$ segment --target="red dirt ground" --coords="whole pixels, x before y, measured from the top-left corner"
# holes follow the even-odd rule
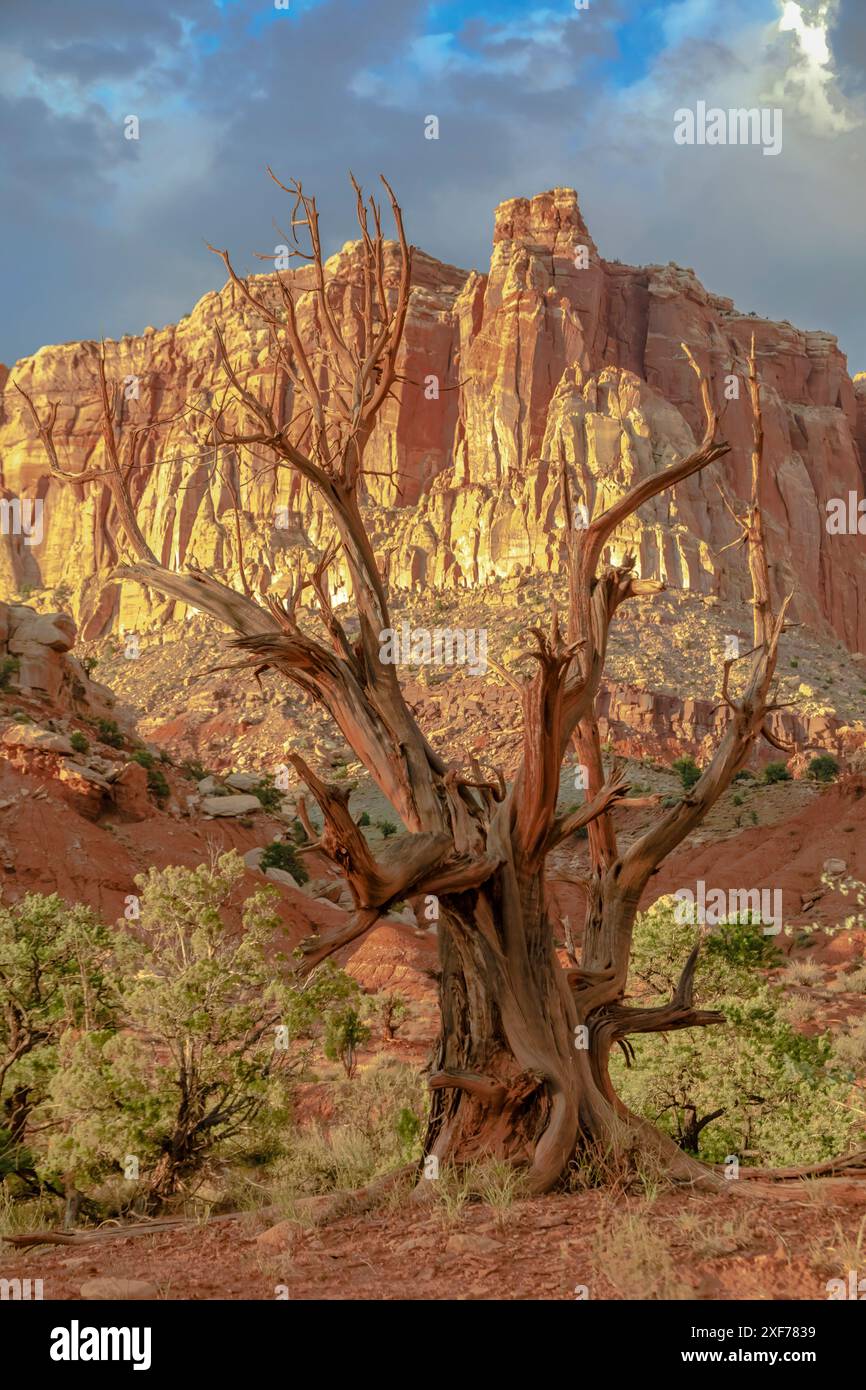
[[[781,1185],[773,1194],[741,1191],[706,1197],[673,1190],[652,1201],[587,1192],[514,1203],[501,1227],[485,1205],[466,1207],[450,1225],[425,1203],[407,1203],[309,1230],[287,1222],[272,1228],[262,1213],[139,1238],[118,1239],[96,1249],[45,1248],[21,1253],[4,1246],[0,1261],[2,1277],[42,1278],[46,1300],[79,1299],[82,1284],[97,1277],[143,1280],[153,1285],[156,1297],[170,1300],[267,1299],[430,1300],[574,1300],[576,1286],[585,1286],[591,1299],[679,1297],[706,1300],[749,1299],[827,1299],[827,1279],[847,1276],[853,1248],[866,1216],[866,1182],[830,1181]],[[623,1258],[620,1231],[635,1229],[633,1256]]]

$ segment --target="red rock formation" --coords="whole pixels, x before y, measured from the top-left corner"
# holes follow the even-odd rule
[[[50,713],[74,714],[91,717],[108,717],[114,709],[117,700],[108,688],[92,680],[76,657],[71,654],[77,635],[75,621],[66,613],[39,613],[31,607],[0,602],[0,660],[11,664],[5,679],[6,689],[23,697],[24,702],[35,701]]]
[[[717,701],[702,700],[642,689],[623,683],[604,683],[599,692],[597,711],[602,738],[613,742],[618,754],[640,758],[660,758],[669,761],[686,751],[704,762],[719,744],[727,722],[727,709]],[[767,723],[775,736],[802,755],[806,751],[826,750],[843,759],[850,759],[863,744],[863,728],[846,725],[831,715],[800,716],[793,710],[774,711]],[[778,759],[780,755],[767,744],[761,744],[749,765]]]
[[[658,467],[688,444],[701,419],[695,379],[679,347],[684,339],[711,370],[720,399],[730,376],[723,430],[734,447],[730,457],[650,506],[613,548],[636,548],[642,573],[733,599],[745,594],[742,551],[720,551],[735,533],[715,486],[721,476],[734,496],[747,491],[750,422],[743,377],[745,353],[755,333],[763,382],[767,454],[776,464],[766,483],[765,508],[778,590],[795,589],[795,616],[816,629],[832,629],[851,649],[866,650],[866,557],[861,536],[829,536],[825,525],[827,500],[865,491],[866,387],[853,385],[834,337],[744,315],[677,266],[633,268],[601,259],[570,189],[556,189],[532,199],[509,199],[498,210],[489,274],[466,273],[418,253],[398,395],[383,413],[368,455],[370,519],[382,561],[396,587],[483,585],[523,569],[556,570],[561,566],[557,472],[561,449],[572,466],[575,487],[588,506],[600,506],[638,474]],[[117,522],[103,495],[92,486],[62,488],[47,477],[42,452],[16,392],[6,383],[0,417],[0,481],[6,495],[44,498],[44,540],[29,547],[20,536],[0,536],[0,584],[75,585],[75,609],[87,638],[116,627],[137,629],[183,615],[179,607],[108,579],[117,558]],[[173,414],[184,400],[214,386],[212,325],[223,321],[230,354],[252,386],[267,375],[267,334],[229,288],[207,295],[178,326],[105,345],[110,377],[136,379],[130,413]],[[149,441],[138,485],[144,527],[156,552],[181,564],[195,561],[232,577],[237,567],[231,490],[195,454],[186,419],[174,426],[168,442]],[[264,461],[243,500],[248,569],[260,590],[285,583],[292,548],[319,545],[329,528],[320,503]],[[61,457],[74,469],[100,455],[89,344],[45,348],[14,366],[12,374],[41,403],[60,400],[57,434]],[[336,310],[350,324],[355,245],[331,259]],[[299,317],[310,321],[312,296],[300,300]],[[308,270],[293,273],[302,290]]]

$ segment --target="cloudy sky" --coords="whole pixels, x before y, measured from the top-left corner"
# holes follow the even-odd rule
[[[264,165],[316,192],[331,251],[353,234],[346,169],[368,183],[385,171],[400,195],[412,241],[447,261],[485,269],[489,258],[493,206],[505,198],[572,184],[602,255],[636,264],[673,261],[692,267],[711,290],[733,296],[741,308],[837,333],[852,371],[866,370],[864,239],[866,213],[866,0],[587,0],[583,10],[570,0],[82,0],[1,0],[0,22],[0,193],[3,276],[0,360],[9,363],[47,343],[121,334],[174,321],[224,277],[203,240],[230,247],[243,268],[262,269],[249,253],[272,251],[279,240],[272,223],[286,211]],[[703,100],[713,107],[766,106],[783,110],[783,149],[774,159],[755,147],[682,146],[673,142],[674,112]],[[139,140],[124,139],[125,119],[138,116]],[[425,117],[439,119],[439,140],[425,140]]]

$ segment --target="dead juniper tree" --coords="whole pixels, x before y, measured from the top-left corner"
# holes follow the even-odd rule
[[[751,497],[742,515],[727,501],[748,554],[754,597],[754,639],[734,695],[730,660],[724,666],[723,696],[730,715],[720,745],[696,785],[626,849],[619,850],[614,822],[617,808],[628,805],[627,789],[616,772],[605,782],[594,704],[601,683],[610,627],[621,604],[656,593],[663,585],[636,576],[634,555],[608,564],[610,537],[641,505],[724,457],[712,389],[690,351],[685,350],[700,382],[706,430],[694,452],[641,481],[583,529],[575,528],[567,468],[562,465],[561,500],[567,525],[568,613],[531,632],[534,673],[526,679],[502,672],[518,691],[523,717],[521,763],[513,781],[450,763],[430,745],[403,696],[395,665],[380,660],[380,634],[392,627],[387,594],[361,514],[365,451],[380,410],[398,381],[398,361],[410,297],[412,258],[397,201],[384,179],[398,243],[386,243],[379,205],[353,182],[360,233],[351,285],[335,284],[323,257],[316,203],[295,181],[290,184],[292,253],[308,262],[302,276],[240,277],[226,251],[219,251],[235,291],[269,335],[273,390],[251,390],[230,359],[222,331],[214,333],[218,399],[207,415],[205,445],[238,464],[252,452],[294,472],[325,502],[336,538],[286,598],[254,598],[240,557],[241,591],[197,569],[176,573],[158,561],[136,518],[130,481],[140,462],[140,440],[150,424],[123,420],[99,359],[104,459],[80,474],[61,468],[54,442],[55,405],[41,415],[27,398],[53,474],[77,483],[98,481],[108,489],[132,556],[116,573],[211,615],[230,630],[243,663],[288,679],[329,713],[371,778],[400,814],[407,831],[374,853],[350,814],[346,789],[324,782],[299,756],[292,759],[325,818],[320,846],[345,876],[355,905],[344,929],[303,942],[311,966],[369,930],[390,905],[411,893],[439,898],[441,1030],[432,1074],[427,1153],[457,1164],[487,1153],[526,1166],[530,1190],[542,1193],[557,1184],[582,1146],[599,1145],[609,1154],[649,1148],[674,1176],[712,1181],[707,1170],[622,1105],[607,1070],[610,1049],[635,1035],[721,1022],[721,1016],[693,1008],[694,952],[669,1003],[657,1008],[630,1008],[624,1001],[633,928],[642,892],[658,866],[706,816],[767,729],[783,611],[773,611],[760,504],[762,453],[760,393],[752,345],[750,380],[755,427]],[[581,961],[562,966],[545,902],[545,865],[550,852],[582,826],[589,826],[591,864]],[[571,815],[556,814],[561,768],[572,747],[590,772],[586,803]],[[331,604],[328,574],[339,555],[351,585],[358,636],[351,636]],[[299,610],[306,587],[319,600],[314,619]]]

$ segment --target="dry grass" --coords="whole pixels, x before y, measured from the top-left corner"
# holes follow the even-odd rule
[[[614,1210],[611,1221],[596,1235],[594,1257],[599,1270],[623,1298],[633,1300],[686,1300],[694,1297],[694,1288],[683,1276],[680,1263],[676,1260],[667,1242],[644,1215],[638,1212]]]
[[[478,1197],[490,1208],[498,1229],[503,1229],[513,1214],[514,1203],[526,1195],[526,1174],[508,1163],[493,1158],[478,1162],[467,1175],[470,1192]]]
[[[715,1258],[748,1248],[753,1242],[755,1237],[754,1213],[743,1211],[731,1219],[707,1223],[706,1216],[688,1212],[684,1213],[676,1219],[676,1227],[688,1242],[692,1253],[698,1258]]]
[[[866,1216],[860,1223],[857,1234],[853,1238],[843,1230],[838,1221],[834,1222],[832,1231],[821,1237],[810,1241],[807,1248],[810,1261],[824,1273],[831,1274],[838,1277],[844,1277],[849,1270],[866,1271]]]
[[[785,968],[781,978],[781,983],[788,985],[798,985],[810,987],[820,984],[824,976],[824,972],[821,966],[811,958],[803,961],[790,961]]]
[[[7,1235],[18,1234],[60,1225],[63,1216],[62,1205],[57,1199],[49,1196],[37,1197],[27,1200],[14,1200],[8,1192],[0,1184],[0,1239]]]

